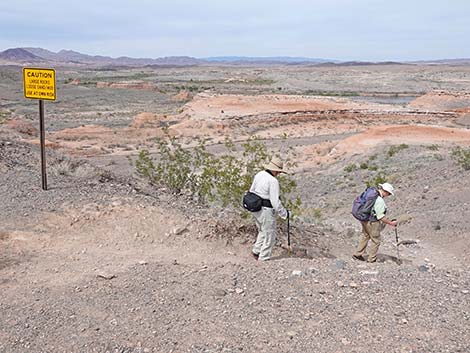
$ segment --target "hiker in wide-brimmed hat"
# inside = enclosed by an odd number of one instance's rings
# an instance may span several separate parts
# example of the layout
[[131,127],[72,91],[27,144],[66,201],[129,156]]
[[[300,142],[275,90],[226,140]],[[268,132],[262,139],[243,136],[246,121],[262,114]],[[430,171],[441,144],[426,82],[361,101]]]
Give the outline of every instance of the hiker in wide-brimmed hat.
[[356,212],[353,205],[353,215],[361,221],[363,235],[353,256],[354,259],[363,261],[367,260],[363,256],[367,247],[369,240],[373,243],[369,249],[367,261],[370,262],[375,262],[377,259],[377,254],[381,239],[381,232],[387,224],[395,228],[397,225],[397,221],[391,220],[385,216],[388,209],[383,199],[391,195],[394,196],[395,192],[394,187],[388,183],[378,184],[378,188],[369,188],[355,200],[355,204],[358,202],[365,201],[366,206],[369,201],[370,203],[370,208],[365,212]]
[[265,170],[258,172],[254,178],[250,191],[263,199],[261,211],[252,212],[258,229],[258,235],[252,250],[253,256],[257,259],[263,261],[270,259],[276,239],[276,214],[285,220],[288,216],[288,211],[283,206],[279,198],[280,192],[279,182],[276,177],[280,174],[286,172],[283,168],[283,161],[277,157],[273,157],[269,163],[264,166]]

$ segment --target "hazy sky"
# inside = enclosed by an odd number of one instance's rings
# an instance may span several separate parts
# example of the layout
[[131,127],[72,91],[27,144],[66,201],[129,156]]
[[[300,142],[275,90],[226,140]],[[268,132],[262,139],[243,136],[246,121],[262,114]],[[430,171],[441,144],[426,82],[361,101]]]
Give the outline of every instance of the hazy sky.
[[470,0],[287,0],[283,1],[251,0],[171,0],[163,1],[141,0],[82,0],[78,1],[56,0],[19,0],[9,1],[3,0],[0,6],[0,50],[16,47],[34,46],[56,51],[63,49],[71,49],[90,54],[111,56],[152,57],[183,55],[198,57],[231,55],[250,56],[297,56],[316,57],[345,60],[408,60],[470,57]]

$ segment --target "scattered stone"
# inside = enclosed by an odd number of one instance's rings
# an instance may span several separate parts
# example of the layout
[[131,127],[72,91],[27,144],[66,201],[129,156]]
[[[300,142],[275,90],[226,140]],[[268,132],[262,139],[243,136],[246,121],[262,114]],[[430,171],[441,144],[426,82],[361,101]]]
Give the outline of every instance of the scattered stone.
[[292,276],[298,276],[298,277],[302,276],[302,271],[298,270],[294,270],[293,272],[292,270]]
[[319,271],[318,269],[314,267],[310,267],[308,270],[309,273],[312,274],[319,272]]
[[287,334],[287,336],[291,339],[292,339],[298,334],[294,331],[289,331],[285,333]]
[[363,270],[365,271],[360,271],[360,274],[365,275],[377,275],[378,273],[378,271],[371,271]]
[[172,233],[175,235],[179,235],[187,231],[188,231],[188,230],[187,226],[179,226],[181,227],[177,227],[173,229]]
[[335,267],[340,270],[345,269],[347,263],[343,260],[336,260],[335,263]]
[[236,288],[235,291],[237,294],[243,294],[244,292],[244,290],[240,288]]
[[225,290],[221,289],[216,289],[214,292],[214,296],[218,297],[222,297],[226,295],[228,293]]
[[354,288],[358,288],[358,284],[354,282],[350,282],[349,285],[349,287]]
[[108,280],[112,279],[116,277],[116,275],[111,273],[101,272],[102,273],[98,273],[97,276],[99,278],[107,279]]
[[420,272],[427,272],[429,271],[429,267],[426,265],[420,265],[418,268]]
[[147,261],[143,260],[142,260],[138,262],[140,265],[146,265],[149,263]]
[[462,292],[461,290],[462,294],[469,294],[470,291],[468,290],[462,290]]

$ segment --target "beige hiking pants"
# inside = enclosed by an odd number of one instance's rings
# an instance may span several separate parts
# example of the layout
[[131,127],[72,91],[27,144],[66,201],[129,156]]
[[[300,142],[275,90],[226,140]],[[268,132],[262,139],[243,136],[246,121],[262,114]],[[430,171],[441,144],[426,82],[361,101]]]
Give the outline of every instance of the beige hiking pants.
[[253,253],[259,255],[259,260],[268,260],[271,256],[273,247],[274,247],[276,239],[275,228],[276,230],[276,219],[275,212],[273,208],[268,208],[264,207],[258,212],[253,213],[258,230],[258,234],[257,239],[252,249]]
[[375,262],[377,259],[377,254],[381,241],[381,231],[384,229],[385,225],[382,221],[376,221],[374,222],[361,222],[362,226],[363,235],[357,247],[355,255],[358,256],[362,256],[365,252],[369,241],[369,239],[372,243],[368,252],[368,262]]

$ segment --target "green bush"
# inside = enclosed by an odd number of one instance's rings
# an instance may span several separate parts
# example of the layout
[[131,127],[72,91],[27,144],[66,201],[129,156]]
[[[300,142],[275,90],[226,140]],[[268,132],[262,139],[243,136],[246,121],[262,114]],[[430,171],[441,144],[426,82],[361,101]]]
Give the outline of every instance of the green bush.
[[431,144],[433,145],[426,146],[426,148],[432,151],[438,151],[440,147],[438,146],[440,145],[435,144]]
[[[273,155],[263,142],[254,137],[242,144],[242,151],[237,153],[234,145],[231,140],[226,140],[224,153],[215,155],[207,151],[204,140],[199,140],[195,148],[183,148],[178,139],[170,136],[166,129],[164,138],[157,139],[158,157],[154,160],[147,150],[141,150],[135,164],[138,174],[149,180],[152,184],[165,187],[175,194],[188,193],[200,202],[205,203],[217,203],[225,207],[230,206],[240,209],[241,200],[244,193],[250,188],[253,177],[270,160]],[[281,175],[278,177],[282,195],[288,195],[295,192],[297,184],[289,175]],[[281,199],[285,207],[289,209],[294,216],[300,214],[301,201],[299,197],[287,200],[282,196]],[[286,154],[288,159],[285,164],[287,169],[295,165],[288,160],[294,156],[291,148]]]
[[460,147],[456,147],[452,152],[453,157],[461,167],[465,170],[470,170],[470,149],[464,149]]
[[344,171],[347,173],[353,172],[353,171],[357,170],[357,165],[353,163],[351,164],[350,164],[344,168]]
[[367,181],[366,182],[366,186],[369,187],[375,187],[379,185],[377,184],[382,184],[386,182],[389,178],[382,172],[379,172],[378,174]]
[[0,124],[2,124],[6,121],[7,121],[11,114],[11,112],[9,111],[0,111]]
[[406,144],[402,144],[398,145],[394,145],[390,147],[387,153],[389,157],[391,157],[402,150],[409,148],[410,147]]

